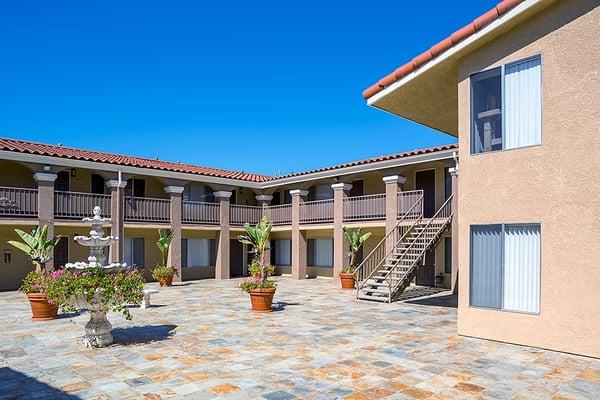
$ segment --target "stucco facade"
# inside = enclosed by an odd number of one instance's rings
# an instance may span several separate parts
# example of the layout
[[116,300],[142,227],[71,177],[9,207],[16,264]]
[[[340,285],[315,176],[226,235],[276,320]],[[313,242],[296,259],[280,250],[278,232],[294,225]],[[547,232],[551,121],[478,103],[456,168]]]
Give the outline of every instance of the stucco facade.
[[[600,139],[596,117],[600,101],[600,53],[598,45],[600,34],[600,12],[597,1],[561,1],[540,12],[524,23],[460,60],[458,66],[458,103],[460,155],[458,206],[460,221],[458,232],[459,253],[459,301],[458,330],[460,334],[600,357],[600,314],[600,276],[598,270],[600,255]],[[469,307],[469,229],[472,224],[541,223],[541,299],[539,316]],[[470,154],[470,117],[469,74],[537,54],[541,55],[542,85],[542,145],[474,155]]]

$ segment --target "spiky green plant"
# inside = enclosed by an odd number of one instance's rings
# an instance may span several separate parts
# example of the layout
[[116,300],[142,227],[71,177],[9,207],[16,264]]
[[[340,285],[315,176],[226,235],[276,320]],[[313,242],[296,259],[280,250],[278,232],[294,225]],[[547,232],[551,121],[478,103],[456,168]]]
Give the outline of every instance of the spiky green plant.
[[168,252],[172,241],[174,236],[174,230],[163,231],[162,229],[158,229],[159,238],[156,244],[158,248],[161,253],[162,262],[162,266],[167,266],[168,260]]
[[248,223],[244,224],[245,235],[238,236],[238,240],[242,243],[250,246],[255,256],[255,261],[259,266],[259,277],[261,282],[265,281],[268,277],[268,273],[266,273],[266,264],[265,260],[266,252],[270,249],[269,246],[270,241],[269,239],[273,224],[268,221],[267,217],[263,217],[254,227]]
[[364,243],[368,240],[371,235],[371,231],[361,235],[361,228],[352,229],[344,228],[344,238],[346,242],[349,246],[349,250],[350,250],[347,254],[349,258],[349,266],[343,269],[345,273],[350,273],[354,272],[356,265],[356,259],[357,253]]
[[48,225],[43,225],[32,230],[31,234],[16,228],[15,231],[23,241],[11,241],[6,242],[22,251],[30,256],[35,267],[35,271],[39,273],[42,272],[43,268],[51,257],[54,249],[61,237],[60,235],[52,239],[48,239]]

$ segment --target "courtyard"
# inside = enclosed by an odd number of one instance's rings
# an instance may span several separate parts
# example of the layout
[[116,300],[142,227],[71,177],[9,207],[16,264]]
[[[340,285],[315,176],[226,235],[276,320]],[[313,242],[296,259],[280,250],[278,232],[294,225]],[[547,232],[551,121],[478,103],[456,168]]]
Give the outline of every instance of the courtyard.
[[72,399],[207,399],[211,398],[284,400],[289,399],[439,399],[443,398],[538,399],[583,399],[600,398],[600,360],[531,348],[457,336],[455,299],[446,292],[389,304],[357,302],[354,291],[338,291],[327,278],[296,281],[279,276],[274,312],[269,314],[250,313],[248,295],[238,290],[239,280],[209,280],[186,282],[162,290],[152,298],[153,307],[146,309],[132,308],[133,320],[128,322],[119,314],[109,313],[116,344],[104,349],[86,349],[79,343],[88,315],[70,315],[48,322],[31,322],[28,300],[18,292],[0,292],[0,399]]

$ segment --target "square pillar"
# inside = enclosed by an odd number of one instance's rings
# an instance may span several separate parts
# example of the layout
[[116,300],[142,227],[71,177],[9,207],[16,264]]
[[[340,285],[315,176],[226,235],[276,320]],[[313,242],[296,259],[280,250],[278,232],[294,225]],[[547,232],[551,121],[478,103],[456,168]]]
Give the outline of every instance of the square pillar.
[[[256,195],[257,205],[263,207],[262,216],[265,216],[271,222],[271,218],[268,207],[270,206],[273,196],[271,195],[267,195],[261,194],[263,195]],[[266,264],[271,265],[271,253],[270,249],[271,247],[269,243],[268,249],[265,255],[265,260]]]
[[338,183],[331,185],[333,190],[334,200],[334,215],[333,238],[333,282],[335,286],[339,286],[340,282],[339,275],[343,270],[346,255],[349,249],[344,239],[343,221],[344,215],[344,199],[352,187],[352,184],[342,183]]
[[451,224],[452,242],[452,257],[451,280],[450,285],[452,293],[454,294],[458,293],[458,271],[459,263],[458,238],[459,234],[458,229],[458,167],[449,168],[449,172],[451,176],[452,195],[453,197],[451,207],[453,216]]
[[292,261],[291,271],[293,279],[305,279],[307,272],[307,252],[306,233],[300,230],[300,203],[304,202],[308,192],[307,190],[290,190],[290,194],[292,198],[292,239],[291,243]]
[[[54,183],[57,177],[57,174],[45,172],[38,172],[33,174],[33,176],[38,186],[37,188],[38,192],[37,198],[38,212],[38,223],[40,227],[44,225],[48,225],[48,239],[54,238],[54,208],[55,204],[54,193]],[[53,254],[51,254],[46,266],[46,270],[53,270],[54,265]]]
[[182,239],[181,229],[182,219],[182,194],[184,190],[184,186],[165,186],[164,189],[166,193],[170,195],[170,216],[171,228],[173,232],[173,238],[169,248],[168,259],[169,266],[176,269],[179,275],[174,276],[174,280],[180,282],[182,279],[182,249],[181,245]]
[[230,208],[229,210],[230,203],[231,191],[217,191],[213,193],[216,201],[220,204],[220,229],[216,241],[216,258],[215,279],[230,279],[230,229],[229,222]]
[[[116,237],[118,240],[114,243],[110,245],[109,254],[109,262],[111,263],[124,262],[124,243],[125,239],[124,232],[124,192],[127,182],[122,180],[108,180],[105,184],[108,189],[109,187],[111,198],[111,208],[110,212],[112,225],[111,228],[111,235]],[[107,209],[102,211],[106,213]]]
[[[385,202],[386,210],[386,216],[385,233],[387,234],[393,230],[398,220],[398,214],[399,206],[398,193],[402,191],[402,186],[406,181],[405,176],[395,175],[382,177],[385,184],[386,194]],[[390,238],[386,242],[386,253],[390,251],[395,244],[391,235]]]

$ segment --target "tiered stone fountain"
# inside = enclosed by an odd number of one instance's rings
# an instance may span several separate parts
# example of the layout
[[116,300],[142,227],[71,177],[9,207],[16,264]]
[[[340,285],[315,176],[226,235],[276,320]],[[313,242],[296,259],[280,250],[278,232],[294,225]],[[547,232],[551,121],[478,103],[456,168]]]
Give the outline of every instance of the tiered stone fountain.
[[[90,248],[90,255],[87,263],[83,262],[79,262],[66,264],[65,268],[72,268],[82,270],[86,268],[102,268],[110,270],[115,270],[121,268],[126,267],[126,264],[116,263],[107,264],[106,248],[120,239],[116,236],[104,236],[104,232],[103,227],[112,225],[110,218],[101,217],[102,209],[97,205],[93,210],[93,218],[86,217],[82,219],[83,222],[90,223],[92,228],[90,232],[90,236],[75,236],[74,240],[81,245]],[[111,333],[112,327],[107,318],[106,311],[102,309],[101,303],[91,304],[84,298],[80,298],[75,305],[78,309],[83,309],[90,312],[90,318],[85,327],[86,334],[83,341],[86,346],[95,348],[108,346],[114,341]]]

